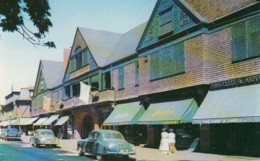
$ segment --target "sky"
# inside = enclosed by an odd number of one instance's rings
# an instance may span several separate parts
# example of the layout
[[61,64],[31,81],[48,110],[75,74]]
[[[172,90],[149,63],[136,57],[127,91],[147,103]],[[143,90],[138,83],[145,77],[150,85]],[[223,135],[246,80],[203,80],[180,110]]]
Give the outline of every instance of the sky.
[[63,61],[63,50],[66,48],[70,48],[72,45],[77,27],[84,27],[94,29],[116,32],[123,33],[148,20],[152,12],[156,2],[156,0],[49,0],[51,11],[51,19],[53,26],[47,35],[46,41],[55,41],[56,49],[51,49],[46,47],[34,46],[24,39],[17,33],[8,33],[0,31],[0,104],[5,104],[5,96],[11,93],[11,89],[19,91],[22,87],[34,86],[36,80],[39,61],[43,59],[46,60]]

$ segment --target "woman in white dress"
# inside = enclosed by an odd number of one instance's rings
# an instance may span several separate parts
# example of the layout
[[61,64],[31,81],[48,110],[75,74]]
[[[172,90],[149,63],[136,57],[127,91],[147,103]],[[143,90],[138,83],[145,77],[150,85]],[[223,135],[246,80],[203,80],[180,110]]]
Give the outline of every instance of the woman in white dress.
[[162,129],[161,138],[159,150],[161,150],[163,154],[168,154],[169,148],[169,142],[168,133],[165,128]]

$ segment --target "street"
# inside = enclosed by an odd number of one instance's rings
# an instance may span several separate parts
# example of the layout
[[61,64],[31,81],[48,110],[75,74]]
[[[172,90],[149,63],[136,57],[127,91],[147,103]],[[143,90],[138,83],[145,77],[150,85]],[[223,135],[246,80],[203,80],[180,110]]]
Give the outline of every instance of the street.
[[58,148],[50,148],[42,147],[38,148],[32,147],[28,144],[26,144],[21,141],[6,141],[0,140],[0,161],[92,161],[96,160],[95,157],[90,158],[89,156],[80,157],[75,154],[69,152],[65,152],[61,150]]

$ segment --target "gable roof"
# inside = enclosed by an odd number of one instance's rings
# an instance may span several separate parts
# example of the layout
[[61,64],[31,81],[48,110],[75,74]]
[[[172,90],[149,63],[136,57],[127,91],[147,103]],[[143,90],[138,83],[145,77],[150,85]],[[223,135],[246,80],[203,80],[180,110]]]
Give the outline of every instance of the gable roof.
[[120,38],[122,35],[121,33],[117,33],[99,30],[90,29],[81,27],[78,27],[78,29],[82,36],[89,49],[93,56],[96,62],[99,67],[103,67],[105,65],[106,59],[110,54],[113,49],[118,42]]
[[63,66],[63,62],[55,61],[45,60],[41,60],[41,68],[42,72],[47,88],[50,89],[62,84],[63,75],[64,73]]
[[116,45],[107,59],[105,65],[107,65],[122,59],[132,55],[136,53],[136,49],[139,42],[146,26],[147,22],[145,22],[139,25],[127,32],[122,35],[119,41]]

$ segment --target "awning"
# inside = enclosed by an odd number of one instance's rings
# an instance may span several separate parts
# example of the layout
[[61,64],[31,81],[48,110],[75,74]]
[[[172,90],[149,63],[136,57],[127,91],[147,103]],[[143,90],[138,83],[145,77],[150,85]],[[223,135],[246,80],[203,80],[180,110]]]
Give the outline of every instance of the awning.
[[191,122],[192,118],[196,112],[198,108],[196,101],[193,99],[186,99],[186,100],[157,103],[151,104],[139,120],[138,119],[138,124],[152,125],[155,124],[174,124],[187,123]]
[[11,120],[11,123],[9,124],[13,125],[17,125],[18,124],[18,120],[16,118],[15,120]]
[[225,89],[214,91],[210,91],[205,98],[197,112],[193,118],[192,122],[196,124],[224,123],[230,123],[253,122],[260,122],[260,84],[254,85]]
[[59,115],[54,115],[50,116],[47,120],[42,123],[43,126],[51,125],[52,123],[53,122],[58,119]]
[[42,118],[38,119],[40,120],[36,120],[38,121],[34,123],[33,126],[41,126],[43,122],[47,120],[48,118],[49,117],[46,117]]
[[2,121],[0,124],[0,126],[8,126],[10,123],[10,121],[9,121],[5,120],[7,121]]
[[104,121],[103,125],[107,126],[112,125],[127,125],[136,124],[137,121],[141,116],[144,112],[145,111],[144,107],[139,104],[139,102],[131,102],[133,103],[118,104],[106,120]]
[[31,125],[34,121],[38,119],[38,117],[34,117],[36,118],[20,118],[16,120],[13,122],[11,120],[11,125],[20,125],[24,126],[27,125]]
[[64,116],[60,118],[54,126],[61,126],[66,122],[68,121],[69,117],[70,116]]

